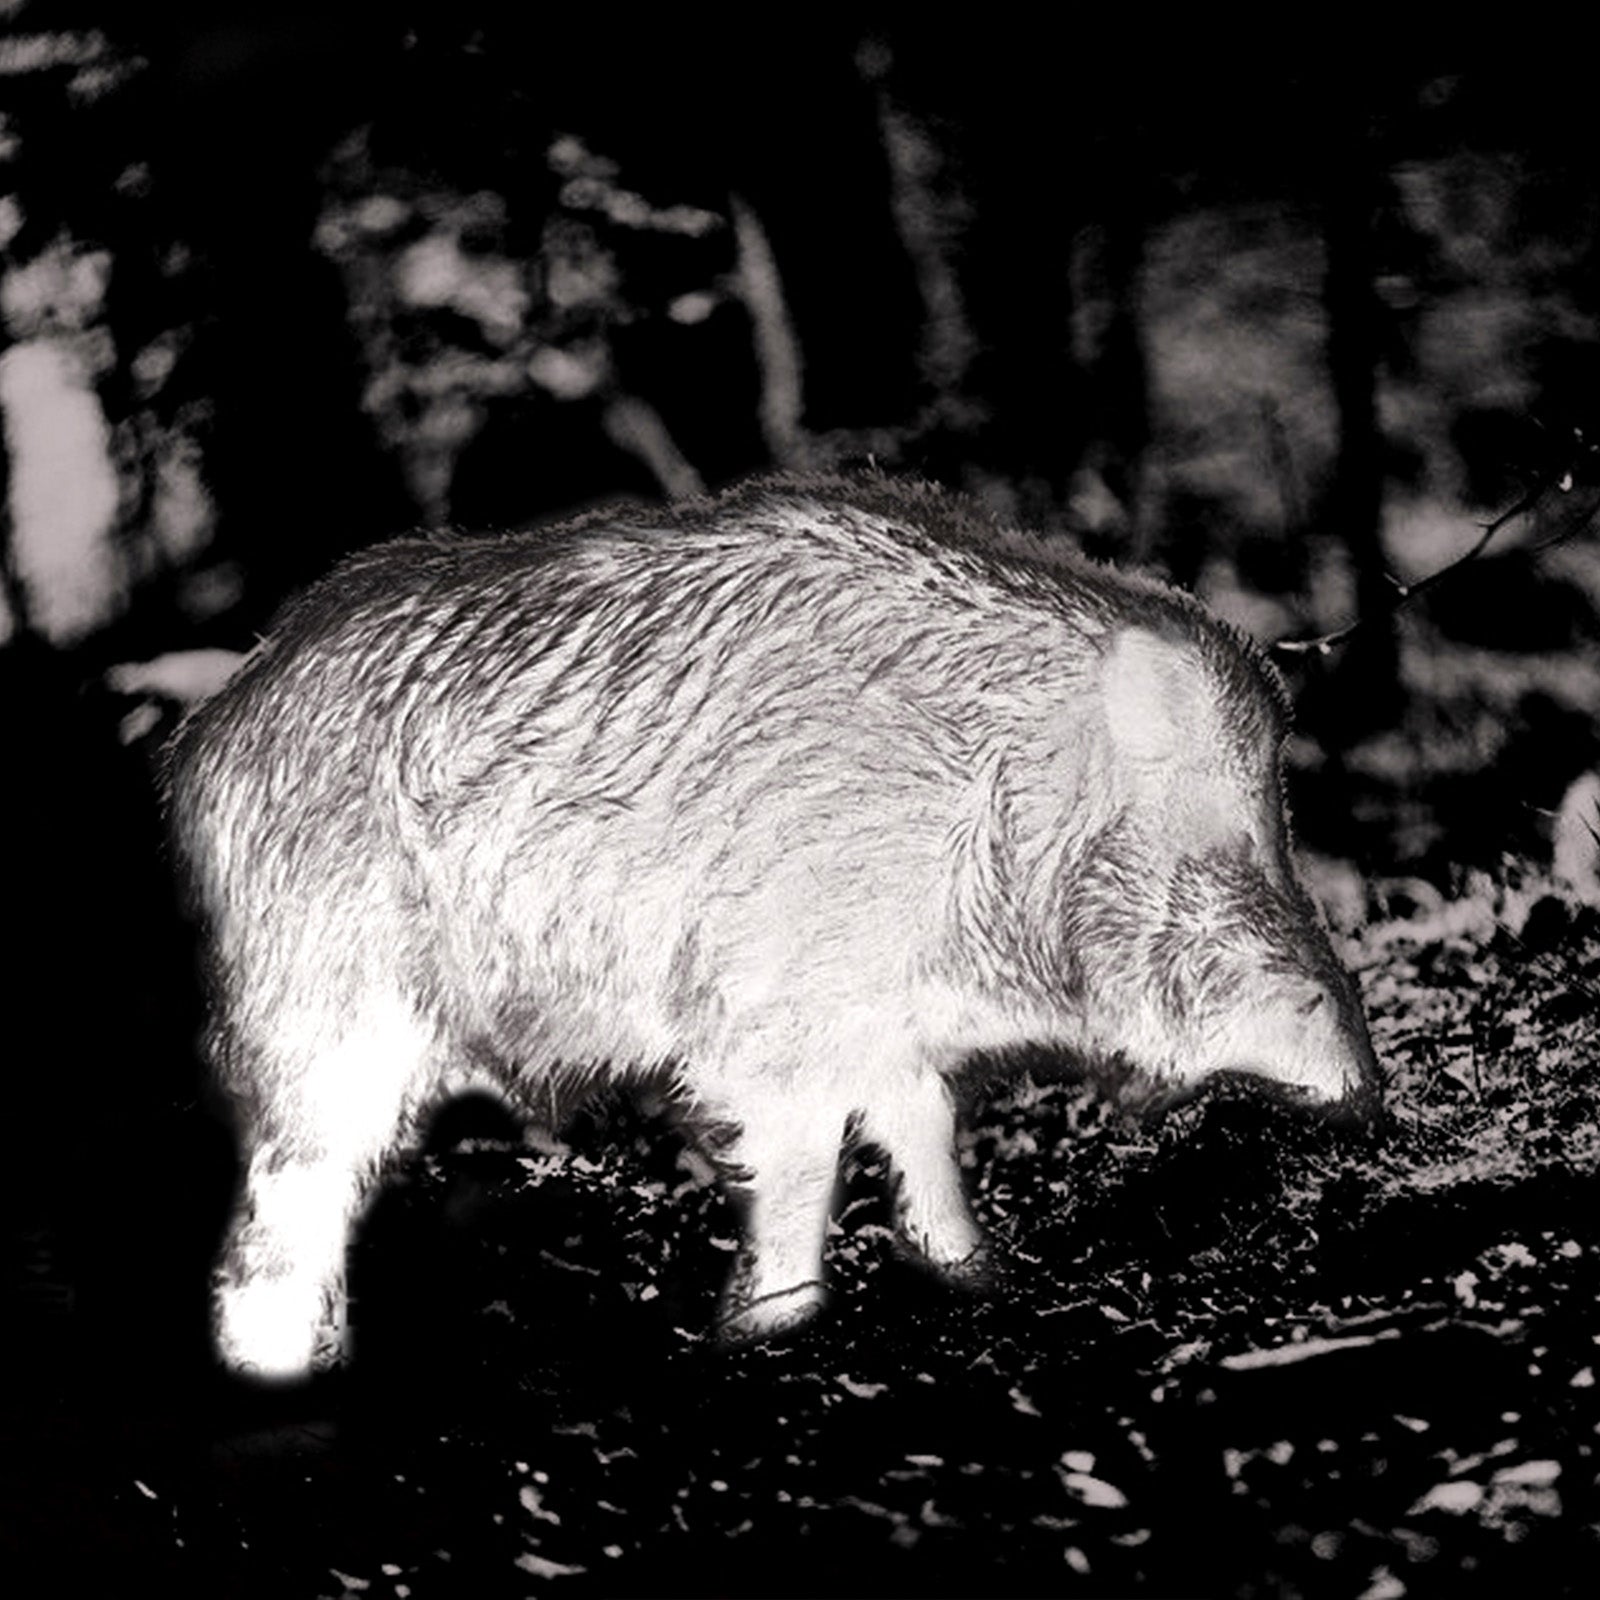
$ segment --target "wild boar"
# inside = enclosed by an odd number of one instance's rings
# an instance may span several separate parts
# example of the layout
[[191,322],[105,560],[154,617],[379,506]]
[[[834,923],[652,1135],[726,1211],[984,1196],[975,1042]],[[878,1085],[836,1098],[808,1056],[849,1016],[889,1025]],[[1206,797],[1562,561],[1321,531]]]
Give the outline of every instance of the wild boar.
[[181,725],[168,755],[168,802],[177,855],[204,933],[212,996],[209,1057],[237,1112],[245,1179],[216,1279],[215,1338],[225,1363],[272,1378],[296,1378],[342,1350],[346,1234],[383,1165],[450,1091],[487,1078],[527,1104],[566,1088],[662,1073],[703,1126],[726,1131],[715,1152],[747,1204],[745,1241],[723,1320],[732,1336],[771,1335],[821,1304],[823,1243],[842,1142],[860,1137],[889,1153],[904,1239],[932,1265],[960,1275],[982,1257],[954,1155],[953,1078],[971,1058],[1040,1049],[1180,1092],[1222,1073],[1251,1073],[1304,1103],[1364,1114],[1375,1104],[1377,1071],[1356,994],[1293,871],[1279,772],[1286,695],[1259,651],[1182,592],[1029,544],[954,496],[876,478],[760,480],[704,503],[593,515],[557,529],[492,537],[405,538],[357,555],[293,602],[231,681]]

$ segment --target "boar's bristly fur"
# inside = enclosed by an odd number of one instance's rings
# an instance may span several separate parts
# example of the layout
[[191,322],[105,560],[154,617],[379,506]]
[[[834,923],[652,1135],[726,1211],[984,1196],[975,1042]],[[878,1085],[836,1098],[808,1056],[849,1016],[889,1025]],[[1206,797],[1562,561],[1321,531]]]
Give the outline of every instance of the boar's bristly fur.
[[292,603],[231,682],[181,726],[169,756],[170,821],[211,961],[214,1070],[237,1104],[246,1181],[217,1280],[218,1347],[231,1365],[293,1377],[341,1347],[345,1234],[382,1162],[444,1093],[483,1077],[536,1106],[554,1085],[664,1072],[699,1119],[729,1131],[725,1168],[748,1198],[746,1247],[728,1295],[727,1328],[756,1336],[790,1326],[820,1304],[823,1236],[846,1127],[889,1151],[905,1238],[932,1263],[959,1273],[981,1249],[954,1158],[951,1078],[971,1057],[1035,1046],[1182,1090],[1219,1073],[1248,1072],[1311,1104],[1366,1110],[1377,1078],[1357,999],[1293,870],[1279,782],[1285,696],[1257,650],[1186,596],[995,529],[960,499],[873,478],[757,481],[719,499],[663,510],[601,513],[557,529],[494,538],[407,538],[358,555]]

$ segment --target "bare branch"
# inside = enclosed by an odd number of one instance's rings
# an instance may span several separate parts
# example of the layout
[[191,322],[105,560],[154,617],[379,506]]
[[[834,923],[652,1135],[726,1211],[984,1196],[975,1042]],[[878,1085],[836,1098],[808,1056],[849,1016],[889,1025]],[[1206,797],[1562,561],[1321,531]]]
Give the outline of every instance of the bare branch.
[[[1515,503],[1484,526],[1480,537],[1467,552],[1426,576],[1409,584],[1390,573],[1386,575],[1395,592],[1394,602],[1378,616],[1391,617],[1422,595],[1436,587],[1460,568],[1479,558],[1498,533],[1514,520],[1536,509],[1552,491],[1564,494],[1572,488],[1573,475],[1570,469],[1535,485]],[[1337,630],[1307,639],[1277,641],[1270,648],[1287,655],[1325,654],[1377,620],[1369,614]],[[1532,546],[1535,553],[1570,537],[1592,519],[1600,503],[1590,504],[1554,534]]]

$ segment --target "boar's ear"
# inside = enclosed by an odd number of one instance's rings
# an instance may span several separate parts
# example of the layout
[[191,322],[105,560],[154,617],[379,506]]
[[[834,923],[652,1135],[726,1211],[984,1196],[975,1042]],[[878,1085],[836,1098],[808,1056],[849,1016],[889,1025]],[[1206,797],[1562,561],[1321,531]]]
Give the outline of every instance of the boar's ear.
[[1118,753],[1139,762],[1164,763],[1202,755],[1212,719],[1203,666],[1183,643],[1134,626],[1117,632],[1109,641],[1102,664],[1101,689],[1110,743]]

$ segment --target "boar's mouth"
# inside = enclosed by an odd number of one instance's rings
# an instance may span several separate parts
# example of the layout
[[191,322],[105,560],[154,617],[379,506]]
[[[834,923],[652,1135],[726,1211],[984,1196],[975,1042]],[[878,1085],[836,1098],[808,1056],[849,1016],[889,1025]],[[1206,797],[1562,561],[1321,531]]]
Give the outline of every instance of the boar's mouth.
[[1091,1075],[1098,1089],[1121,1110],[1138,1117],[1158,1116],[1218,1089],[1225,1095],[1269,1101],[1340,1126],[1375,1125],[1381,1118],[1381,1097],[1377,1089],[1366,1082],[1338,1099],[1330,1099],[1303,1085],[1282,1081],[1245,1068],[1219,1070],[1196,1079],[1170,1078],[1156,1075],[1120,1057],[1097,1064]]
[[1339,1125],[1375,1125],[1381,1120],[1381,1093],[1369,1080],[1334,1100],[1306,1086],[1283,1081],[1244,1067],[1212,1071],[1192,1078],[1154,1073],[1120,1053],[1092,1056],[1037,1048],[978,1055],[971,1064],[981,1068],[974,1076],[983,1078],[983,1066],[1009,1074],[1026,1071],[1043,1078],[1065,1078],[1090,1081],[1098,1093],[1124,1113],[1137,1118],[1157,1117],[1220,1087],[1224,1095],[1270,1101]]
[[1381,1096],[1374,1086],[1364,1081],[1338,1098],[1332,1099],[1306,1086],[1270,1078],[1246,1068],[1221,1070],[1196,1089],[1216,1083],[1225,1083],[1234,1087],[1248,1085],[1250,1093],[1340,1126],[1363,1126],[1377,1123],[1381,1114]]

